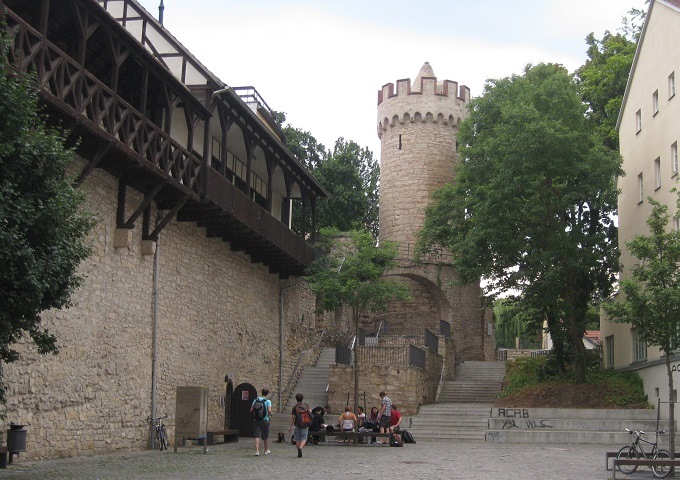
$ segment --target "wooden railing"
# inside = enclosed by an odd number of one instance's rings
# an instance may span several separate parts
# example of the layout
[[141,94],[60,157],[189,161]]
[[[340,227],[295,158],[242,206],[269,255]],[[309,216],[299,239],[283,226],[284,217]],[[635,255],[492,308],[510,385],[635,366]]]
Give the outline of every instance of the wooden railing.
[[9,59],[21,72],[34,75],[44,99],[53,106],[75,118],[96,134],[98,130],[106,132],[118,143],[117,147],[139,161],[144,161],[175,181],[176,187],[194,194],[198,200],[201,194],[201,184],[198,180],[201,168],[201,160],[186,149],[102,82],[12,12],[6,14],[7,30],[14,44],[9,53]]

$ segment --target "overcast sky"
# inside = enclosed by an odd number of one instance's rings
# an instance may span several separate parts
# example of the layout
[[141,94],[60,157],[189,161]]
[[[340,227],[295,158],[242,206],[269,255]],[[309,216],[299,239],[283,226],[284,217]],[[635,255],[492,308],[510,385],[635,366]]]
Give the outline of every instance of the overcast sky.
[[[368,147],[379,157],[379,141],[377,137],[377,92],[382,85],[403,78],[414,79],[423,63],[428,60],[439,80],[449,79],[470,87],[472,96],[482,95],[484,80],[520,73],[528,63],[559,62],[572,71],[586,60],[585,38],[591,31],[600,39],[606,30],[617,32],[622,24],[622,19],[631,8],[648,9],[645,0],[479,0],[382,1],[367,0],[165,0],[164,26],[207,67],[229,86],[254,86],[272,109],[285,112],[289,124],[307,131],[330,149],[340,135]],[[157,17],[160,0],[139,0],[144,7]]]

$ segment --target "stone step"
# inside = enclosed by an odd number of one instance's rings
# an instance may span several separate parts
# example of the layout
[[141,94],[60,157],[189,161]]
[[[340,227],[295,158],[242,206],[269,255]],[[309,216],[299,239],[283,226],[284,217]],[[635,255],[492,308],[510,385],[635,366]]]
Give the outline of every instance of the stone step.
[[622,445],[630,444],[630,435],[624,432],[592,431],[541,430],[486,430],[486,442],[507,443],[555,444],[583,444]]
[[[562,418],[540,419],[529,418],[523,419],[505,418],[490,418],[488,421],[488,430],[530,430],[551,429],[565,431],[591,431],[624,432],[626,428],[645,431],[653,437],[656,429],[656,420],[650,420],[610,419],[598,419],[586,418],[576,419]],[[663,422],[659,425],[662,430],[668,430],[668,422]]]
[[491,413],[491,417],[506,418],[567,418],[614,419],[656,420],[658,412],[654,409],[569,409],[547,408],[525,408],[493,407]]

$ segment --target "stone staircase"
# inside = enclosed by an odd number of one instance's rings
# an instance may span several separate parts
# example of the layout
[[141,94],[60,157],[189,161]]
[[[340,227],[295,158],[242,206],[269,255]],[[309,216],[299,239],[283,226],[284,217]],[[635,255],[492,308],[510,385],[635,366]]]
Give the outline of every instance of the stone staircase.
[[[625,432],[626,428],[648,432],[644,438],[654,441],[654,432],[657,427],[657,411],[653,409],[563,409],[541,408],[511,408],[493,407],[486,436],[487,442],[506,443],[563,444],[586,444],[623,445],[631,442],[630,435]],[[660,420],[659,429],[668,431],[670,423],[666,420]],[[661,448],[667,448],[668,436],[661,436],[660,440]]]
[[455,441],[484,441],[493,402],[501,387],[505,372],[505,362],[468,361],[460,364],[457,371],[455,380],[443,382],[437,403],[420,407],[418,415],[410,418],[408,424],[408,429],[416,439]]
[[335,348],[323,348],[315,366],[311,367],[304,367],[301,373],[290,397],[280,413],[275,413],[270,425],[270,438],[276,439],[279,432],[285,433],[287,441],[289,439],[288,430],[290,423],[292,409],[296,403],[295,394],[299,392],[304,395],[304,402],[308,403],[311,409],[317,406],[325,406],[328,402],[328,394],[326,390],[329,379],[329,365],[335,363]]
[[500,390],[505,374],[505,362],[468,361],[461,363],[458,367],[455,380],[443,382],[437,403],[465,403],[492,404]]

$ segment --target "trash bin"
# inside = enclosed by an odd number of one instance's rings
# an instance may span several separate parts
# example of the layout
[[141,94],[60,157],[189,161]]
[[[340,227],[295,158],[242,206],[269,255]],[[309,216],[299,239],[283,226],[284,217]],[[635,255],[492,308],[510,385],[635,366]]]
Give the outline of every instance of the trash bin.
[[26,425],[10,423],[10,428],[7,432],[7,447],[10,454],[14,453],[25,452],[26,450],[27,438],[27,431],[22,428]]

